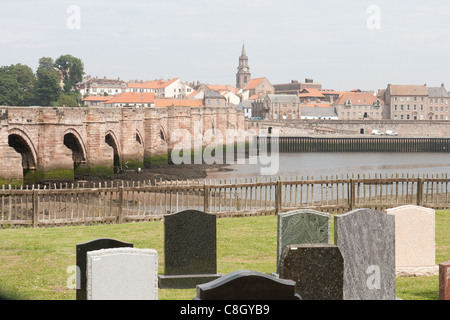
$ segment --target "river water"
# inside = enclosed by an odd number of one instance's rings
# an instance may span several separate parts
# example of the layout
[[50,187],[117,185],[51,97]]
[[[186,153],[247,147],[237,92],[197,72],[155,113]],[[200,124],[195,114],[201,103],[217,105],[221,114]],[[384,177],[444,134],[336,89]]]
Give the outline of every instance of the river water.
[[333,176],[344,177],[351,174],[375,177],[375,174],[390,177],[397,174],[411,177],[439,175],[450,173],[450,153],[388,153],[358,152],[343,152],[341,153],[281,153],[271,156],[269,160],[261,160],[255,156],[245,159],[245,164],[231,164],[227,167],[234,170],[226,172],[212,172],[208,174],[207,179],[229,179],[268,176],[295,177],[305,177],[323,178]]

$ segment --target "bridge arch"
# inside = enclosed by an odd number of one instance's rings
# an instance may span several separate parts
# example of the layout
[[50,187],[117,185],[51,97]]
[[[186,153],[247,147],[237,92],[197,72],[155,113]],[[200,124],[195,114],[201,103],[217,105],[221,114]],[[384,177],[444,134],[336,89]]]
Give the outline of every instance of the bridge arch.
[[114,167],[121,167],[121,163],[120,146],[119,141],[116,136],[114,132],[112,130],[108,130],[110,131],[107,131],[105,137],[105,141],[108,145],[112,147],[114,151]]
[[81,136],[75,129],[70,128],[65,131],[63,135],[63,139],[64,145],[72,151],[72,157],[74,164],[74,169],[76,169],[81,163],[86,162],[87,157],[87,153],[85,145]]
[[38,159],[36,150],[34,145],[28,134],[24,131],[20,129],[16,128],[11,128],[13,129],[8,130],[8,143],[10,147],[14,148],[16,152],[20,153],[22,157],[22,164],[23,170],[36,170],[37,166]]
[[164,127],[160,125],[158,129],[159,129],[159,131],[158,136],[161,138],[159,139],[165,142],[168,143],[168,139],[166,131]]
[[139,144],[144,145],[144,139],[143,141],[142,135],[139,130],[136,130],[136,140]]

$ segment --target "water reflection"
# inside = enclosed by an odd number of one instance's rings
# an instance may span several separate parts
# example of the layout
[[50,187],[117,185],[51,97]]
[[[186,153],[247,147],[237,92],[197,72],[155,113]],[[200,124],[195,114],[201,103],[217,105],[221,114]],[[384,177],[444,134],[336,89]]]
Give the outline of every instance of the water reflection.
[[[381,174],[382,176],[401,175],[417,176],[436,175],[447,174],[450,170],[450,154],[445,153],[357,153],[343,152],[345,153],[280,153],[278,158],[279,162],[279,169],[276,176],[312,176],[316,177],[323,176],[344,176],[353,174],[368,175]],[[207,178],[212,179],[224,179],[261,176],[261,170],[264,166],[260,164],[251,164],[253,159],[247,159],[246,164],[233,164],[228,167],[235,171],[223,172],[211,172]]]

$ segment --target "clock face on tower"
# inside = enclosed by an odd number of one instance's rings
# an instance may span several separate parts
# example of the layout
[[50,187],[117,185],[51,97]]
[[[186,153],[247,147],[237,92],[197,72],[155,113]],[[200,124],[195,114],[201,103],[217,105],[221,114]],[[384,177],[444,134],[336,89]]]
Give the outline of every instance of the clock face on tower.
[[244,72],[247,72],[248,70],[247,66],[246,68],[245,66],[243,69]]

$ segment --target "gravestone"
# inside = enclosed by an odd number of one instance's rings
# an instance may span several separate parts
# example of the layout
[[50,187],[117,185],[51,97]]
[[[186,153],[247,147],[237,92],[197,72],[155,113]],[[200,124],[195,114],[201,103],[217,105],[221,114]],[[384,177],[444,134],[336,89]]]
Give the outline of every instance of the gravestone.
[[158,269],[158,259],[157,252],[152,249],[119,248],[90,251],[87,254],[87,300],[158,300],[158,281],[157,277]]
[[197,284],[208,282],[221,276],[221,274],[217,274],[216,231],[216,217],[215,215],[196,210],[187,210],[164,216],[164,256],[165,262],[164,266],[165,270],[164,275],[159,275],[159,288],[195,288]]
[[76,245],[76,263],[77,267],[76,286],[76,300],[87,300],[87,294],[86,290],[87,280],[86,270],[87,266],[87,252],[92,251],[103,249],[117,248],[126,247],[133,247],[132,243],[123,242],[118,240],[107,238],[100,238],[94,240]]
[[278,214],[277,245],[277,274],[279,271],[280,257],[284,249],[287,245],[298,244],[321,243],[329,243],[330,239],[330,214],[313,210],[305,209],[303,210],[295,210]]
[[334,217],[335,244],[338,246],[344,259],[344,300],[392,300],[396,299],[395,294],[395,219],[393,215],[383,213],[370,209],[358,209]]
[[344,260],[339,249],[336,245],[326,244],[303,244],[301,245],[290,245],[285,248],[280,259],[280,266],[279,277],[283,279],[289,279],[295,281],[296,285],[296,293],[302,297],[302,300],[343,300],[343,294]]
[[291,280],[280,279],[259,272],[248,270],[239,270],[225,275],[217,279],[207,283],[197,285],[197,294],[195,300],[301,300],[301,296],[295,293],[295,282]]
[[439,267],[435,262],[435,210],[423,207],[411,205],[405,205],[385,210],[387,213],[395,216],[395,244],[396,276],[430,276],[439,274]]
[[439,300],[450,300],[450,260],[439,264]]

